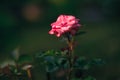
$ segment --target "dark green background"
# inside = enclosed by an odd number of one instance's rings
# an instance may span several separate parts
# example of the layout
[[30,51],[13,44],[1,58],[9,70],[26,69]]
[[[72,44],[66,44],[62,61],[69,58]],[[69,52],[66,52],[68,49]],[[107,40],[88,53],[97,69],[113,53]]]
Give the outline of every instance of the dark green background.
[[[106,63],[103,67],[95,68],[97,69],[90,70],[90,74],[95,77],[99,80],[119,80],[120,78],[120,36],[119,38],[120,31],[119,33],[120,25],[120,0],[1,0],[0,5],[1,8],[0,13],[0,62],[2,62],[10,59],[9,55],[10,56],[12,52],[15,48],[20,47],[20,53],[23,54],[34,54],[40,51],[52,49],[59,49],[66,45],[62,41],[54,36],[48,34],[48,32],[51,28],[50,24],[55,21],[60,14],[66,14],[73,15],[80,19],[80,23],[84,26],[82,26],[81,30],[88,32],[86,34],[79,36],[76,37],[77,45],[75,49],[76,54],[78,55],[87,57],[91,59],[94,58],[102,58]],[[23,9],[27,6],[30,7],[31,4],[35,6],[36,9],[42,13],[38,15],[36,19],[29,20],[29,19],[25,17]],[[37,72],[35,77],[36,77],[40,78],[35,80],[45,80],[41,78],[43,77],[44,78],[41,68],[36,69],[36,73]]]

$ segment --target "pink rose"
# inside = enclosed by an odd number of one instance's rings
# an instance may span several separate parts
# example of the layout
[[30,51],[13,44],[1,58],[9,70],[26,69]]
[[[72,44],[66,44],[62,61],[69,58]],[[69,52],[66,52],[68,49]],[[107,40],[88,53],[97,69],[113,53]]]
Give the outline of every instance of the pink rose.
[[51,24],[52,28],[49,32],[49,34],[54,34],[58,37],[59,37],[65,33],[67,33],[67,32],[71,34],[72,35],[74,35],[78,30],[81,25],[77,22],[79,22],[79,19],[76,19],[74,16],[70,15],[60,15],[57,20],[58,21],[54,22]]

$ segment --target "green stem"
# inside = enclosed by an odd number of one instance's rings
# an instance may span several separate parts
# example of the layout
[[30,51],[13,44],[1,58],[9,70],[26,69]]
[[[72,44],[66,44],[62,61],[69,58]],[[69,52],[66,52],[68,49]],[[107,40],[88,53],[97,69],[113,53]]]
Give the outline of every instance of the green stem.
[[67,41],[69,48],[69,55],[68,59],[69,63],[69,67],[68,71],[67,80],[71,80],[72,75],[73,63],[73,56],[74,58],[73,49],[73,37],[71,38],[68,37],[68,43]]

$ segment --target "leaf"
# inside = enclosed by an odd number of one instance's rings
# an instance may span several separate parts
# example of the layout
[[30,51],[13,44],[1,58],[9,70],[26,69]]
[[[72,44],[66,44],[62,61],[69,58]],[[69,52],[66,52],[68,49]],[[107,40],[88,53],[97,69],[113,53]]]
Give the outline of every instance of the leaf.
[[62,68],[67,69],[69,64],[70,63],[66,60],[68,59],[63,58],[59,58],[57,61],[57,62],[58,65],[56,65],[60,68]]
[[86,58],[85,57],[81,57],[77,59],[74,65],[75,68],[84,69],[89,69],[90,65]]
[[54,55],[55,53],[55,51],[53,50],[49,50],[44,53],[47,55]]
[[82,69],[87,70],[92,67],[95,66],[100,66],[106,63],[101,59],[99,57],[98,59],[88,60],[84,57],[81,57],[77,59],[74,65],[74,68]]
[[44,57],[44,59],[45,61],[53,63],[55,60],[53,56],[48,56]]
[[48,56],[56,56],[62,54],[58,51],[52,50],[47,50],[49,51],[41,52],[36,54],[36,58],[42,58]]
[[93,59],[91,62],[92,65],[98,65],[99,66],[105,64],[105,63],[102,59],[98,58],[99,59]]
[[35,57],[36,58],[41,58],[45,56],[46,55],[45,52],[40,52],[36,54]]
[[59,58],[57,62],[58,62],[59,65],[64,65],[66,61],[66,59],[64,58]]
[[47,61],[46,70],[48,72],[53,72],[57,70],[58,68],[56,65],[56,64],[48,62]]

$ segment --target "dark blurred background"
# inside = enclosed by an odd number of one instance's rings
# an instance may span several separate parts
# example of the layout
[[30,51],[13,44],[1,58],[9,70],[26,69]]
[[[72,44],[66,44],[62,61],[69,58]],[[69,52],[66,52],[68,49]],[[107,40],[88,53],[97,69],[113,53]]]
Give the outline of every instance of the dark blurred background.
[[[34,54],[39,51],[51,49],[59,49],[66,45],[57,38],[56,37],[48,34],[48,32],[51,28],[50,24],[55,21],[60,14],[66,14],[73,15],[80,19],[80,23],[84,26],[80,29],[87,32],[86,34],[79,36],[76,37],[77,42],[78,44],[75,49],[76,54],[78,55],[87,57],[91,59],[94,58],[102,58],[107,63],[102,67],[101,67],[91,70],[90,73],[91,75],[96,77],[97,79],[98,80],[120,80],[120,36],[119,38],[120,30],[119,32],[120,26],[120,0],[1,0],[0,3],[0,62],[2,62],[11,58],[9,57],[14,50],[14,49],[19,48],[20,52],[20,54]],[[37,75],[35,76],[40,78],[35,80],[45,80],[41,78],[43,77],[43,75],[41,70],[40,69]]]

